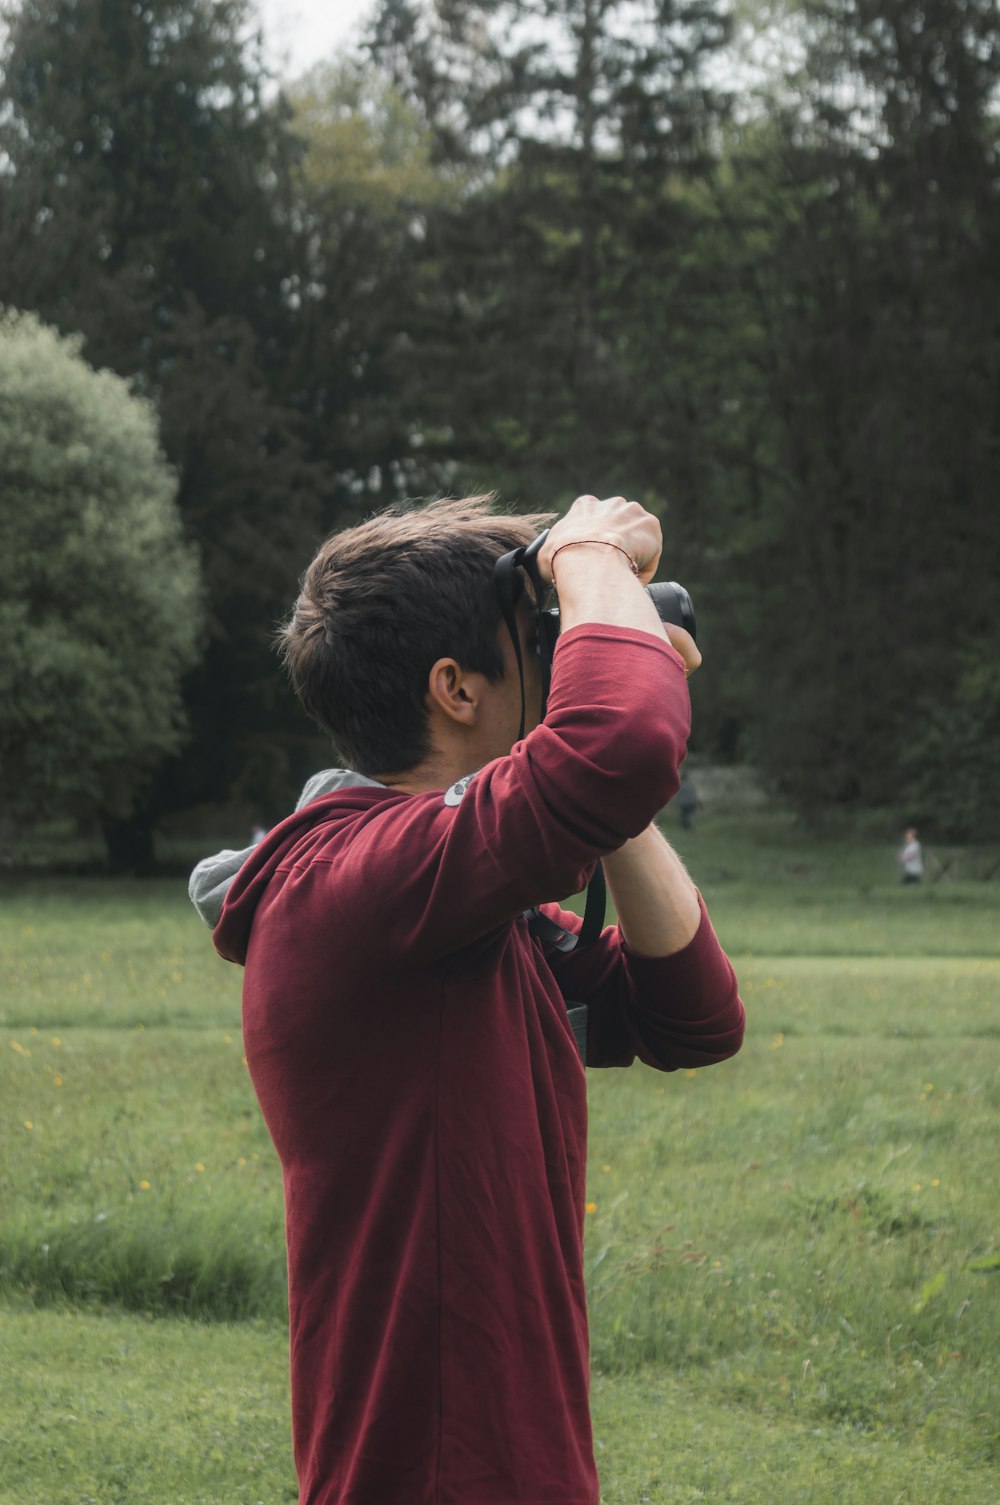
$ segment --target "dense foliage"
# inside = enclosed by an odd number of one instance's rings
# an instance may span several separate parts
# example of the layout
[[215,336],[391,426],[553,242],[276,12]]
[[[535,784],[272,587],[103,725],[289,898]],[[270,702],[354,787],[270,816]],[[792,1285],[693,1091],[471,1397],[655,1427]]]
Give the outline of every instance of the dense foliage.
[[283,110],[264,101],[265,74],[256,47],[246,36],[246,0],[153,0],[141,5],[106,5],[94,0],[27,0],[10,15],[0,140],[0,302],[37,311],[64,330],[83,332],[86,358],[130,378],[158,403],[164,447],[180,478],[178,497],[188,537],[198,544],[210,608],[204,656],[183,687],[193,736],[131,813],[134,842],[148,850],[151,823],[171,808],[223,797],[243,785],[260,800],[279,782],[304,728],[273,666],[269,637],[319,527],[319,482],[309,466],[286,385],[295,322],[288,295],[301,261],[288,182],[297,150]]
[[37,819],[73,812],[127,815],[138,787],[183,740],[179,680],[196,659],[202,612],[199,571],[192,547],[183,541],[176,503],[176,480],[160,452],[155,414],[118,376],[89,369],[78,354],[79,341],[59,337],[28,314],[0,319],[0,753],[0,791],[6,818]]
[[[880,806],[958,837],[1000,831],[996,612],[1000,358],[1000,16],[991,0],[808,0],[767,13],[693,0],[378,0],[364,50],[316,69],[282,96],[270,88],[244,0],[153,0],[141,7],[106,7],[97,0],[21,0],[11,11],[0,118],[0,299],[84,334],[87,356],[136,379],[158,404],[188,533],[201,550],[210,607],[206,655],[184,690],[194,735],[184,758],[167,764],[135,819],[237,793],[277,815],[296,777],[321,756],[281,685],[268,642],[317,536],[394,496],[497,486],[519,506],[562,505],[582,490],[634,494],[665,515],[668,570],[696,591],[708,667],[697,684],[696,748],[716,756],[747,756],[801,808]],[[752,57],[784,58],[753,75]]]

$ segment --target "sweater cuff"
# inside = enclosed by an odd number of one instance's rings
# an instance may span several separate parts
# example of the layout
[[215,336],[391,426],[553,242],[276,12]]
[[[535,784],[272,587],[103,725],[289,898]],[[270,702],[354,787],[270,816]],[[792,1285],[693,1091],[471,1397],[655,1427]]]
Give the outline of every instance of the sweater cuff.
[[616,643],[629,643],[639,647],[659,652],[676,663],[686,675],[685,660],[667,639],[657,634],[640,629],[599,622],[583,622],[559,634],[557,638],[554,657],[558,655],[562,646],[571,644],[578,639]]
[[679,951],[663,957],[640,956],[633,952],[622,937],[621,946],[631,980],[641,996],[650,997],[669,995],[671,1002],[671,1015],[676,1019],[695,1019],[718,1011],[720,994],[735,993],[735,980],[732,968],[717,938],[700,892],[698,896],[701,918],[698,930],[690,942]]

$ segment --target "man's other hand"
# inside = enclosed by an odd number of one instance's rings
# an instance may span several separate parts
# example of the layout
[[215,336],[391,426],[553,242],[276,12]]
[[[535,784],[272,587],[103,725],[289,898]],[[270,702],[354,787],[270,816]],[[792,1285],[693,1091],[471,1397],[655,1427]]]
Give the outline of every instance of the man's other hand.
[[696,671],[702,662],[702,655],[693,637],[684,627],[670,623],[664,623],[666,634],[671,644],[684,660],[686,674],[689,676]]

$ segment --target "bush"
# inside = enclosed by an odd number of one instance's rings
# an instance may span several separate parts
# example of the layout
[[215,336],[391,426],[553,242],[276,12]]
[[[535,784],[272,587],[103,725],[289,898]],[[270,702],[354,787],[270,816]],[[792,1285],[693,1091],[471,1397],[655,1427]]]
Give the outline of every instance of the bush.
[[10,818],[22,823],[43,813],[127,816],[139,787],[164,757],[180,748],[185,736],[178,689],[181,676],[196,660],[201,619],[200,574],[195,551],[182,537],[174,477],[161,454],[155,412],[116,375],[92,370],[80,356],[80,340],[60,336],[29,314],[0,315],[0,633],[5,648],[0,665],[0,794]]

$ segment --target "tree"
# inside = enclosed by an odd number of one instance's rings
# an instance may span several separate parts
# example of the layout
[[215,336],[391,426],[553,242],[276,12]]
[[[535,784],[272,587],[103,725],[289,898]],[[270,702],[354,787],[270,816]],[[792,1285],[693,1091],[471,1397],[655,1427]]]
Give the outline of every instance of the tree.
[[309,459],[292,376],[304,266],[292,184],[298,151],[282,100],[267,97],[269,78],[250,28],[248,0],[148,0],[140,6],[93,0],[24,0],[9,12],[0,118],[0,302],[34,310],[62,330],[82,332],[86,357],[133,380],[159,407],[165,452],[176,469],[186,534],[200,547],[208,604],[206,657],[183,687],[193,738],[146,789],[132,823],[148,832],[163,813],[241,793],[264,808],[281,807],[302,769],[292,766],[305,743],[297,708],[276,672],[270,639],[318,533],[326,481]]
[[179,687],[182,674],[196,661],[203,616],[196,551],[184,541],[176,500],[177,483],[160,450],[155,412],[114,374],[91,370],[80,357],[81,339],[61,337],[32,316],[7,313],[0,321],[0,632],[5,646],[0,665],[0,789],[9,816],[25,821],[56,814],[127,815],[138,792],[165,756],[178,750],[186,736]]
[[345,56],[330,64],[319,64],[289,89],[292,127],[304,148],[296,183],[309,266],[299,311],[300,331],[292,380],[309,429],[311,453],[335,479],[334,507],[337,515],[355,513],[397,494],[423,489],[411,463],[413,412],[404,353],[418,323],[428,220],[458,198],[463,174],[432,162],[433,137],[421,114],[371,61]]
[[371,50],[429,122],[439,160],[463,162],[468,178],[459,202],[429,219],[425,278],[411,331],[415,422],[423,442],[416,462],[479,483],[498,475],[506,491],[540,504],[592,485],[630,486],[658,507],[672,488],[669,468],[643,469],[644,436],[652,423],[661,438],[657,458],[681,445],[688,415],[670,402],[665,369],[653,386],[635,364],[632,332],[647,326],[651,311],[637,299],[637,254],[677,237],[670,183],[710,172],[724,102],[708,83],[708,64],[727,40],[728,20],[720,8],[678,0],[457,0],[445,6],[386,0],[375,13]]
[[[973,705],[983,722],[996,681],[970,666],[991,662],[995,639],[991,561],[1000,557],[996,488],[998,342],[995,317],[1000,244],[995,98],[1000,79],[1000,26],[994,6],[945,0],[923,7],[833,1],[809,6],[812,51],[800,110],[747,131],[735,142],[715,200],[715,238],[703,237],[698,274],[704,281],[709,267],[737,306],[719,383],[729,411],[715,426],[731,464],[723,487],[716,487],[716,542],[733,645],[732,684],[751,754],[801,807],[814,810],[831,802],[926,809],[929,787],[948,788],[955,766],[979,782],[969,802],[996,809],[988,787],[990,760],[972,756]],[[953,817],[941,799],[933,809],[942,832]],[[957,741],[950,758],[940,729],[951,724]]]
[[161,379],[159,338],[170,338],[184,313],[243,320],[279,356],[290,311],[280,296],[280,281],[291,271],[283,195],[294,148],[280,102],[273,107],[264,100],[267,72],[247,29],[248,0],[148,0],[144,5],[106,4],[99,0],[23,0],[7,12],[0,142],[4,150],[1,296],[43,308],[54,323],[83,330],[99,358]]

